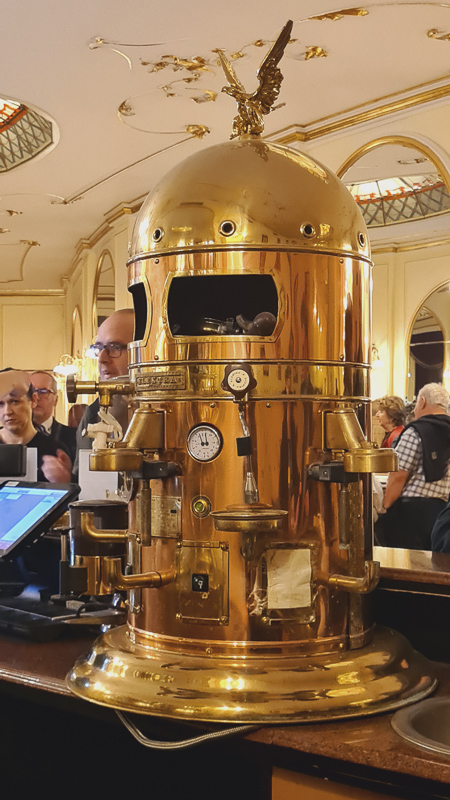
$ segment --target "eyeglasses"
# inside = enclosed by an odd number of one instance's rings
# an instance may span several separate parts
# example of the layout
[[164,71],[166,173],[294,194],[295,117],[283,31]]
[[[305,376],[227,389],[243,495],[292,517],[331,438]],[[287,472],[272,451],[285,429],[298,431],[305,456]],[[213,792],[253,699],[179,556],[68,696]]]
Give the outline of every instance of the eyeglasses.
[[46,396],[51,394],[55,394],[57,393],[53,391],[45,388],[37,388],[39,389],[34,389],[34,392],[39,395],[42,396]]
[[105,345],[98,343],[94,343],[91,347],[91,351],[94,357],[98,358],[104,349],[108,357],[117,358],[121,355],[123,351],[127,350],[127,345],[122,344],[118,343],[112,343]]

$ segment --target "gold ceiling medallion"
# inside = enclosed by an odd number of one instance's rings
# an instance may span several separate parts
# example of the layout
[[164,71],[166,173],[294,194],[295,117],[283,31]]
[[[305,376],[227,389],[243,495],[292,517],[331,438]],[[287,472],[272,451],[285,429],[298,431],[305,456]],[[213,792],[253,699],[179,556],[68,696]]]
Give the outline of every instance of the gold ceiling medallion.
[[360,17],[368,15],[369,12],[365,9],[356,7],[357,8],[344,9],[337,11],[315,16],[308,18],[311,20],[318,20],[322,21],[326,20],[331,21],[337,21],[347,16]]
[[450,39],[450,33],[448,32],[443,32],[436,29],[431,29],[427,32],[427,36],[434,39],[444,41],[449,41]]
[[283,55],[286,47],[290,40],[293,23],[290,19],[286,24],[258,70],[259,88],[252,94],[246,93],[244,87],[237,77],[231,64],[221,49],[216,50],[230,86],[223,87],[222,91],[234,97],[238,106],[238,115],[234,118],[231,138],[246,135],[260,136],[264,129],[263,116],[273,111],[273,105],[278,96],[283,78],[281,71],[277,66]]

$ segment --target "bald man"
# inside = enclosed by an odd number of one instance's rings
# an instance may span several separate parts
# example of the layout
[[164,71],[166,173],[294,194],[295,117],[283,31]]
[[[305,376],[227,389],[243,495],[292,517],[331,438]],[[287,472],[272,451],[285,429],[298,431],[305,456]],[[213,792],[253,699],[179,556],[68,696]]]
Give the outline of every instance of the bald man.
[[0,423],[3,427],[0,431],[0,441],[5,444],[18,444],[37,449],[38,459],[38,480],[54,483],[70,483],[72,478],[70,458],[64,450],[57,447],[56,442],[49,436],[35,429],[32,418],[33,410],[37,402],[37,398],[30,380],[28,373],[20,370],[8,369],[0,372]]
[[[119,309],[109,316],[99,327],[95,341],[92,348],[98,359],[99,369],[99,377],[101,381],[109,380],[123,376],[128,376],[128,359],[127,346],[134,338],[134,311],[130,309]],[[83,434],[89,424],[99,423],[99,402],[97,398],[86,410],[77,429],[77,455],[74,467],[75,475],[78,471],[78,449],[91,449],[93,440]],[[119,395],[113,397],[112,413],[125,430],[128,424],[128,405],[126,399]]]

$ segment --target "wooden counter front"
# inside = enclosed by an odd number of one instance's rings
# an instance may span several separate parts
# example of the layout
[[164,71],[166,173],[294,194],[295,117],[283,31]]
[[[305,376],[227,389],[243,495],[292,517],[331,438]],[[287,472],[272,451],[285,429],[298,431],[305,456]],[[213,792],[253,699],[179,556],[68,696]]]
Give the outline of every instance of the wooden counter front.
[[[270,798],[268,769],[276,768],[352,786],[352,792],[364,789],[377,792],[379,797],[432,798],[450,798],[450,760],[409,745],[394,732],[390,724],[391,715],[386,714],[342,721],[260,728],[242,738],[223,740],[190,750],[186,768],[193,776],[192,797],[197,797],[194,776],[217,771],[216,757],[221,764],[226,754],[228,777],[222,776],[213,798],[226,797],[233,791],[234,799],[248,798],[248,782],[259,787],[255,799]],[[90,743],[95,730],[101,731],[96,740],[116,742],[135,764],[135,781],[140,784],[146,771],[157,758],[157,763],[181,764],[179,751],[163,754],[146,750],[119,724],[114,710],[101,708],[73,697],[65,685],[65,676],[77,658],[89,649],[92,638],[62,639],[52,643],[39,644],[3,636],[0,640],[0,687],[4,696],[14,689],[9,711],[11,719],[22,713],[33,714],[33,700],[39,709],[38,716],[42,720],[42,706],[49,708],[44,713],[54,734],[67,737],[69,762],[71,753],[77,762],[76,748],[72,739],[79,728],[86,730]],[[199,731],[189,726],[146,716],[132,715],[137,725],[153,738],[170,738],[173,729],[175,738],[188,738]],[[450,665],[435,665],[440,682],[439,693],[450,694]],[[117,770],[117,749],[110,751],[111,764],[116,771],[115,782],[126,781]],[[183,779],[183,800],[190,797],[186,773]],[[63,701],[59,715],[55,718],[55,699],[50,703],[52,697]],[[234,770],[241,775],[237,786],[229,786]],[[160,782],[166,788],[167,775]]]

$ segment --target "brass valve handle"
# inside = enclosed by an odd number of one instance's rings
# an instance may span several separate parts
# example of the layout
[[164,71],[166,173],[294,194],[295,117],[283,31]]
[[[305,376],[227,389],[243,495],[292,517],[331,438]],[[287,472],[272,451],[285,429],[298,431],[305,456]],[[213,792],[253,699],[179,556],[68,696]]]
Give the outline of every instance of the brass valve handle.
[[111,405],[111,397],[115,394],[131,394],[134,390],[133,384],[127,380],[105,381],[76,381],[74,375],[69,375],[66,381],[66,394],[67,398],[70,403],[75,403],[79,394],[99,394],[100,405],[107,408]]

